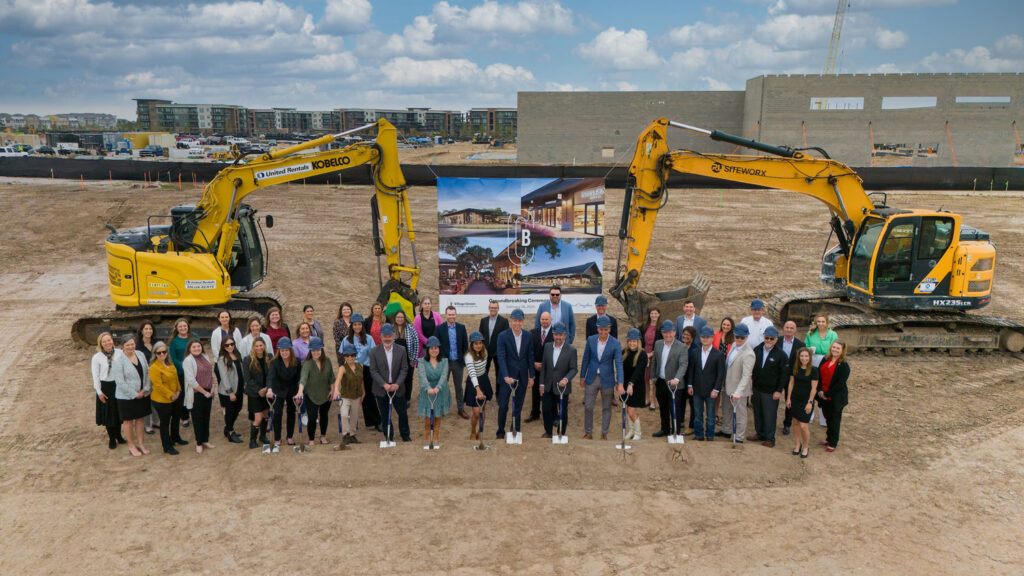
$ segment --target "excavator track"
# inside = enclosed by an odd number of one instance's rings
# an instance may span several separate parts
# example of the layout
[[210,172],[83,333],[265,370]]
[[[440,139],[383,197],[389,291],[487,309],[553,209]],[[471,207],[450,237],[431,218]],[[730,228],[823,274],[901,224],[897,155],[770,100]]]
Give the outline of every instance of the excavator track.
[[228,302],[222,305],[206,307],[167,307],[121,308],[79,318],[72,326],[71,335],[76,342],[87,345],[95,345],[99,335],[104,332],[110,332],[117,342],[122,336],[135,332],[142,321],[148,320],[154,323],[156,340],[167,340],[173,336],[173,322],[182,317],[189,319],[193,331],[199,335],[201,339],[207,340],[213,329],[218,326],[217,315],[222,308],[230,310],[236,327],[244,332],[248,320],[255,317],[262,321],[270,308],[276,306],[283,309],[285,301],[280,293],[273,291],[251,291],[246,293],[237,294]]
[[848,345],[848,351],[877,350],[891,356],[912,351],[947,352],[954,357],[968,352],[981,353],[1003,352],[1018,355],[1024,348],[1024,324],[999,317],[963,313],[875,310],[847,300],[844,291],[836,289],[781,292],[766,302],[766,313],[780,324],[791,319],[800,327],[809,327],[814,314],[824,312],[829,316],[829,324]]

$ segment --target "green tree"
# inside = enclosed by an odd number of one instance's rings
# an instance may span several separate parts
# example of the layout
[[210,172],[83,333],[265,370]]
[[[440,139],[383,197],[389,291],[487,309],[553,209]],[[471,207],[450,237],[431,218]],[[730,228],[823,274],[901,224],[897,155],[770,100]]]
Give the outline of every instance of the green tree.
[[439,250],[446,253],[454,256],[457,255],[465,249],[468,244],[468,239],[464,237],[451,237],[447,238],[439,238]]

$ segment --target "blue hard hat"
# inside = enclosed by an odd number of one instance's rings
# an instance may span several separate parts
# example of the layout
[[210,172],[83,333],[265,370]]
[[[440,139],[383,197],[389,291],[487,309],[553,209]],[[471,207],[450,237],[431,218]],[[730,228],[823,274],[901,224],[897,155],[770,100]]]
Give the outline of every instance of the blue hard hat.
[[440,343],[439,339],[435,336],[432,336],[427,340],[426,345],[427,348],[434,347],[440,347]]
[[700,332],[700,338],[709,338],[714,337],[714,330],[710,326],[704,325]]
[[343,356],[349,356],[349,355],[353,356],[357,355],[357,350],[353,343],[346,341],[343,344],[341,352]]
[[661,326],[661,331],[666,332],[675,331],[676,329],[675,324],[669,320],[665,320]]
[[287,337],[283,337],[278,340],[276,348],[279,350],[284,349],[291,350],[293,347],[291,339]]
[[749,307],[753,310],[763,310],[765,306],[764,305],[763,301],[759,299],[754,299]]
[[606,316],[602,316],[597,319],[596,324],[597,328],[611,328],[611,322],[610,318]]
[[777,329],[773,326],[770,326],[764,330],[764,337],[778,338],[779,334]]
[[350,319],[350,323],[362,323],[364,322],[364,318],[361,314],[357,313],[353,313]]
[[567,335],[567,329],[564,323],[560,322],[556,322],[552,327],[551,331],[553,335]]
[[318,337],[314,337],[310,339],[309,347],[309,351],[314,351],[323,350],[324,346],[322,339]]
[[385,323],[381,328],[380,332],[381,336],[385,336],[394,335],[395,331],[393,325],[389,323]]
[[485,341],[485,339],[482,333],[478,331],[475,331],[470,334],[469,338],[469,342]]
[[607,306],[608,302],[607,298],[603,295],[599,295],[596,299],[595,301],[595,305],[598,306]]
[[525,315],[521,309],[517,308],[512,311],[510,315],[510,319],[525,320]]
[[628,332],[626,338],[628,340],[641,340],[641,334],[639,330],[635,328],[631,328]]
[[750,333],[749,329],[747,325],[741,323],[736,326],[733,331],[735,337],[740,338],[747,338]]

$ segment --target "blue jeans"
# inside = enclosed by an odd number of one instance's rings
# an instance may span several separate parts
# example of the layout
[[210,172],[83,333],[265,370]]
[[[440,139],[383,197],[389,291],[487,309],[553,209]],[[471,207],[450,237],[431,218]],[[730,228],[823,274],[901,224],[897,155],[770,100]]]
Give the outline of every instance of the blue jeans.
[[699,439],[702,438],[714,438],[715,416],[714,412],[715,400],[709,397],[704,397],[697,395],[693,395],[694,409],[693,408],[695,437]]

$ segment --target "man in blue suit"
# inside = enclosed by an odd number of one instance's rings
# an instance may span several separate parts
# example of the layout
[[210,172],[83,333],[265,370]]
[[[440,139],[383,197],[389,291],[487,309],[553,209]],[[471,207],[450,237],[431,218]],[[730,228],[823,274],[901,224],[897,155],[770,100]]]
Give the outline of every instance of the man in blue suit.
[[684,302],[684,314],[676,318],[676,333],[680,336],[685,327],[692,326],[699,336],[703,327],[707,325],[706,320],[696,314],[696,309],[695,305],[692,301],[688,300]]
[[566,326],[567,332],[567,337],[566,342],[571,345],[573,343],[576,330],[573,308],[570,304],[561,300],[562,292],[560,286],[552,286],[549,290],[549,301],[541,303],[537,310],[534,329],[540,329],[540,316],[544,311],[550,314],[552,326],[560,322]]
[[618,340],[610,336],[611,324],[608,316],[597,319],[597,334],[587,339],[580,374],[585,386],[585,432],[584,439],[592,439],[594,409],[597,393],[601,392],[602,402],[602,430],[601,439],[606,441],[611,418],[611,403],[616,385],[622,385],[624,381],[621,346]]
[[515,393],[515,405],[512,416],[515,430],[521,431],[521,414],[528,387],[532,386],[535,372],[533,353],[534,348],[531,334],[523,330],[525,316],[522,310],[517,308],[510,315],[510,329],[501,332],[498,337],[497,353],[498,363],[498,403],[499,407],[497,439],[504,438],[507,413],[513,384],[518,381]]
[[468,350],[468,338],[466,326],[456,321],[457,313],[454,306],[448,306],[445,311],[445,323],[435,328],[435,333],[440,343],[441,357],[448,359],[449,372],[453,380],[459,416],[464,419],[469,418],[464,409],[463,384],[463,377],[465,366],[465,356]]

